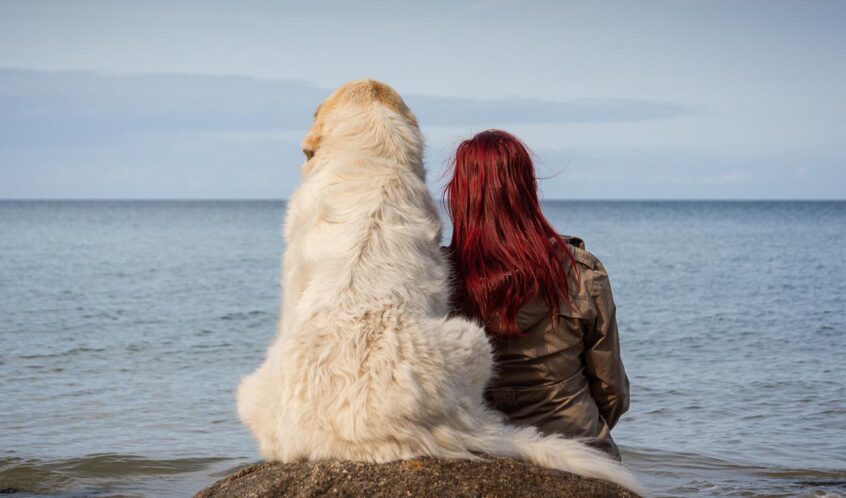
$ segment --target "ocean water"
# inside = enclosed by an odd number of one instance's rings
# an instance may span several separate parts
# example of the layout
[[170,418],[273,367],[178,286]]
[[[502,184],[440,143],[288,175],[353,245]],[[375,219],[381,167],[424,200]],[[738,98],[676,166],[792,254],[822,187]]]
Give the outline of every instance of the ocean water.
[[[234,390],[241,376],[256,368],[274,334],[278,310],[283,202],[30,202],[0,201],[0,490],[21,490],[15,496],[188,496],[237,467],[259,459],[254,442],[235,414]],[[846,496],[846,202],[596,202],[546,202],[545,213],[562,233],[581,236],[609,270],[616,300],[625,363],[632,383],[632,404],[614,432],[628,463],[656,496]]]

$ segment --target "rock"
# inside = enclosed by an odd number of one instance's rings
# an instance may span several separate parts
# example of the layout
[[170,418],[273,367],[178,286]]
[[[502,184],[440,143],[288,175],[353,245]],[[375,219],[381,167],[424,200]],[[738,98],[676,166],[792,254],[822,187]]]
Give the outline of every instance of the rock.
[[636,497],[636,495],[615,484],[562,472],[508,459],[495,459],[484,461],[419,459],[380,464],[339,461],[306,462],[287,464],[265,462],[245,467],[196,494],[194,498],[248,497],[252,498],[305,497],[450,497],[482,497],[486,498],[513,497]]

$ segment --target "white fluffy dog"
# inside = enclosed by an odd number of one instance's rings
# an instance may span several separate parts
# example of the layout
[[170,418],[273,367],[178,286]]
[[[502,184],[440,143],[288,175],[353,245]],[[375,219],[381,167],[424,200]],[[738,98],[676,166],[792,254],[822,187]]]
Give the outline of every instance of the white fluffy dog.
[[350,82],[334,92],[319,108],[302,148],[308,159],[302,167],[303,183],[289,201],[285,229],[287,245],[283,268],[283,299],[279,333],[260,369],[244,379],[237,392],[240,418],[254,433],[264,458],[279,461],[338,459],[381,462],[424,456],[473,459],[482,454],[523,459],[540,465],[615,482],[634,490],[640,489],[632,474],[599,452],[571,439],[541,436],[534,428],[520,428],[504,424],[501,417],[485,406],[482,394],[493,368],[491,348],[482,327],[461,318],[448,318],[448,267],[439,249],[441,227],[437,210],[425,185],[422,161],[422,137],[414,116],[393,89],[374,80]]

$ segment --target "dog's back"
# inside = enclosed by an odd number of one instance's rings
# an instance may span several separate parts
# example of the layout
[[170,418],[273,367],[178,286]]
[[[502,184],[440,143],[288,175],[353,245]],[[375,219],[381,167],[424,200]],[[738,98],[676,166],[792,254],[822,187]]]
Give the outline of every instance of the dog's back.
[[321,106],[303,146],[309,160],[303,165],[304,182],[289,202],[286,223],[287,248],[283,268],[283,303],[279,334],[260,370],[243,380],[238,396],[239,413],[246,424],[252,429],[266,458],[276,460],[337,458],[380,462],[422,456],[475,458],[473,452],[522,458],[544,465],[616,481],[630,488],[637,485],[628,473],[600,454],[574,441],[540,436],[534,429],[504,426],[499,416],[485,408],[481,395],[492,369],[490,346],[481,327],[459,318],[446,319],[448,293],[446,267],[439,249],[440,221],[424,182],[421,136],[414,117],[393,90],[379,82],[363,81],[341,87]]

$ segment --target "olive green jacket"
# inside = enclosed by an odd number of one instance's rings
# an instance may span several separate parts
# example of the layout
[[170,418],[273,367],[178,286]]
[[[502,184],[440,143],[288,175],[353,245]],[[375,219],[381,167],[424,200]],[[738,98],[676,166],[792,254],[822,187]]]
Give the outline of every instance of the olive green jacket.
[[489,385],[485,396],[490,405],[504,413],[512,423],[537,426],[544,433],[556,433],[575,438],[589,438],[589,442],[619,459],[619,453],[610,435],[611,430],[629,406],[629,382],[622,364],[613,297],[607,272],[601,262],[585,249],[584,242],[576,237],[564,237],[577,263],[578,276],[568,264],[569,302],[562,300],[558,316],[552,316],[546,303],[541,298],[526,305],[518,312],[517,325],[523,332],[522,336],[508,340],[493,340],[497,363],[497,373]]

